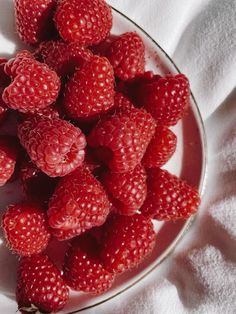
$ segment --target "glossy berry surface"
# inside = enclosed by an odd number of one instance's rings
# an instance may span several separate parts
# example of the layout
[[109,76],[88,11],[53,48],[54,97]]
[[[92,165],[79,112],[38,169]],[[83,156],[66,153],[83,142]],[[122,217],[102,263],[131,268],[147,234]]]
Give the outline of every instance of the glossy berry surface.
[[65,281],[69,287],[74,290],[86,292],[94,294],[99,294],[104,292],[110,288],[114,280],[114,274],[110,273],[105,269],[102,261],[99,255],[99,248],[98,244],[91,236],[87,235],[83,235],[72,241],[71,246],[66,255],[64,269],[64,275]]
[[136,214],[132,216],[123,216],[115,215],[106,223],[104,240],[101,255],[106,269],[111,272],[118,273],[137,267],[153,250],[155,242],[155,234],[151,220],[140,214]]
[[104,186],[110,195],[113,205],[118,213],[125,215],[133,215],[142,205],[146,197],[147,192],[146,179],[146,173],[144,167],[141,165],[137,165],[134,170],[124,173],[114,173],[107,171],[104,176],[102,181]]
[[18,57],[14,60],[9,60],[5,67],[5,71],[12,75],[12,82],[3,92],[3,101],[12,109],[18,110],[21,112],[36,112],[50,105],[57,99],[60,89],[61,83],[59,78],[56,73],[45,64],[39,62],[29,57]]
[[49,228],[47,222],[47,217],[45,212],[41,208],[36,205],[33,205],[29,203],[20,203],[20,204],[9,206],[3,216],[2,221],[2,225],[9,248],[14,252],[21,256],[29,256],[40,253],[45,250],[48,244],[50,237],[50,233]]
[[175,125],[183,116],[189,106],[189,96],[190,98],[189,82],[187,78],[184,74],[180,74],[176,75],[169,75],[165,77],[161,77],[157,80],[151,83],[145,84],[138,89],[136,93],[136,98],[140,106],[144,106],[145,109],[152,114],[152,115],[156,120],[158,125],[170,126]]
[[84,136],[80,129],[74,126],[65,120],[57,119],[53,120],[48,118],[35,118],[33,119],[24,121],[18,128],[18,135],[21,143],[26,150],[32,160],[36,165],[40,169],[49,176],[52,177],[65,176],[74,170],[83,163],[85,153],[84,149],[86,145],[86,141]]
[[197,210],[200,204],[200,197],[196,189],[190,186],[184,181],[169,173],[168,171],[160,169],[151,169],[147,171],[148,176],[147,183],[148,190],[147,197],[141,209],[142,213],[147,216],[159,220],[163,220],[170,221],[168,220],[187,219],[191,215],[193,215]]
[[12,176],[14,172],[16,164],[18,152],[18,146],[17,142],[14,137],[3,135],[1,135],[0,138],[0,187],[6,184],[7,182]]
[[63,0],[58,3],[56,11],[54,18],[57,29],[60,35],[64,41],[69,42],[78,42],[82,45],[88,46],[90,45],[97,44],[107,37],[110,31],[112,24],[112,16],[111,9],[107,3],[103,0]]
[[52,20],[53,12],[55,7],[56,1],[54,0],[15,0],[15,13],[16,25],[17,31],[22,41],[28,44],[35,44],[41,41],[46,38],[51,34],[53,29],[52,26],[53,25]]
[[133,170],[140,162],[155,131],[155,120],[144,110],[135,109],[124,113],[120,112],[99,122],[91,132],[88,138],[88,144],[92,147],[94,147],[97,155],[101,160],[107,164],[111,171],[121,173]]
[[[68,300],[69,294],[68,288],[63,280],[59,270],[49,258],[45,255],[37,255],[21,259],[18,271],[17,281],[16,298],[20,309],[22,313],[32,312],[37,313],[37,309],[41,313],[53,313],[63,309]],[[33,304],[34,309],[31,308]]]
[[131,80],[136,76],[141,74],[144,72],[145,60],[145,48],[142,40],[138,34],[134,32],[131,32],[123,34],[113,41],[106,54],[114,69],[115,74],[119,79],[124,80]]
[[59,240],[81,234],[84,231],[93,227],[101,225],[105,222],[110,209],[110,204],[107,196],[100,182],[91,174],[89,170],[83,167],[80,167],[71,174],[60,180],[60,181],[49,203],[48,215],[49,219],[49,223],[52,228],[55,229],[55,235],[58,235]]
[[167,127],[157,126],[156,129],[155,134],[148,146],[143,159],[142,162],[145,167],[150,168],[157,168],[161,167],[171,158],[174,153],[176,149],[177,142],[177,138],[175,134],[169,129]]
[[90,118],[108,111],[114,104],[114,76],[112,67],[107,59],[103,57],[94,56],[93,58],[82,66],[80,70],[76,71],[75,73],[69,81],[66,86],[64,94],[64,104],[69,116],[75,119],[84,118]]

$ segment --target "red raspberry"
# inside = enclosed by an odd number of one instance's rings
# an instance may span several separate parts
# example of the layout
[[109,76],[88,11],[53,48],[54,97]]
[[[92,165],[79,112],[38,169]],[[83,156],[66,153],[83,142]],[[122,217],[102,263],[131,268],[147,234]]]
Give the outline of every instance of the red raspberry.
[[34,256],[21,259],[18,271],[16,298],[21,312],[26,313],[32,312],[37,313],[55,313],[63,308],[68,300],[69,294],[68,288],[62,278],[59,270],[49,258],[47,255],[36,255]]
[[55,6],[56,0],[15,0],[15,14],[17,31],[22,41],[28,44],[35,44],[47,38],[51,35],[53,29],[52,24],[53,26],[52,19],[53,13]]
[[157,168],[161,167],[171,158],[174,153],[176,149],[177,142],[177,138],[175,134],[169,129],[167,127],[161,126],[157,126],[156,129],[155,134],[148,147],[142,161],[143,165],[148,168]]
[[187,109],[189,105],[189,97],[190,95],[189,82],[186,76],[182,74],[180,74],[173,76],[169,75],[165,77],[159,79],[153,83],[145,84],[138,89],[137,90],[136,98],[140,106],[144,106],[147,111],[151,113],[156,120],[159,125],[163,125],[168,126],[175,125],[182,116]]
[[142,213],[147,216],[159,220],[163,220],[170,221],[168,220],[186,219],[197,211],[198,207],[200,203],[200,197],[198,193],[194,188],[190,186],[185,182],[165,170],[152,168],[154,169],[147,170],[148,175],[147,184],[148,190],[147,197],[141,209]]
[[126,215],[133,215],[142,205],[146,197],[147,192],[146,179],[146,172],[142,165],[137,165],[134,170],[122,174],[116,173],[106,172],[103,178],[103,183],[106,189],[112,198],[112,202],[116,209],[118,213]]
[[8,208],[4,215],[2,219],[2,226],[10,249],[21,256],[29,256],[40,253],[45,250],[48,244],[50,237],[49,226],[48,228],[46,213],[36,205],[32,205],[28,203],[20,203],[22,204],[13,205]]
[[2,94],[6,86],[7,86],[10,84],[10,80],[8,76],[5,73],[4,68],[7,61],[7,59],[0,58],[0,124],[5,120],[7,113],[8,110],[7,107],[2,98]]
[[5,66],[5,71],[13,76],[13,82],[4,90],[3,95],[3,100],[10,108],[19,110],[21,112],[33,112],[41,110],[46,107],[53,103],[57,98],[59,93],[61,84],[59,78],[56,73],[52,70],[45,64],[40,63],[33,59],[29,58],[24,58],[16,57],[15,62],[11,60]]
[[30,161],[28,160],[24,160],[21,166],[19,175],[22,186],[24,191],[28,198],[29,199],[43,206],[47,205],[47,204],[55,189],[56,185],[58,181],[55,179],[49,177],[45,174],[39,169]]
[[[34,63],[35,60],[33,55],[30,51],[26,50],[18,51],[15,57],[8,60],[8,62],[6,62],[4,66],[4,70],[6,74],[7,75],[13,78],[22,70],[21,68],[28,64]],[[8,85],[11,83],[9,82],[10,83],[6,85]]]
[[33,118],[35,119],[25,121],[18,127],[18,135],[21,143],[26,150],[32,160],[38,168],[51,177],[64,176],[71,172],[83,163],[85,153],[84,149],[86,145],[86,141],[84,136],[79,128],[77,128],[68,122],[63,120],[57,119],[54,120],[46,118]]
[[114,69],[115,74],[119,79],[124,80],[128,80],[132,79],[136,76],[144,72],[145,60],[145,48],[142,40],[138,34],[134,32],[130,32],[122,35],[117,38],[111,45],[107,52],[107,56],[112,65]]
[[110,34],[108,37],[107,37],[101,42],[97,45],[90,47],[91,51],[96,55],[102,56],[106,56],[108,50],[112,42],[114,42],[115,39],[119,36]]
[[28,120],[29,119],[33,119],[35,116],[40,117],[44,117],[49,118],[55,120],[53,119],[58,119],[60,116],[60,110],[59,106],[54,104],[55,105],[52,105],[36,112],[34,113],[29,112],[27,113],[20,113],[19,118],[20,116],[20,121]]
[[114,275],[105,270],[102,261],[99,256],[99,250],[98,245],[94,239],[89,235],[87,234],[75,239],[72,243],[71,247],[68,251],[66,255],[64,269],[64,277],[66,282],[68,286],[74,290],[81,291],[94,294],[99,294],[104,292],[110,288],[114,280]]
[[60,76],[70,75],[74,73],[75,69],[81,67],[85,61],[89,61],[91,59],[92,55],[91,51],[83,47],[77,42],[67,44],[61,41],[49,41],[41,43],[37,52],[43,62],[44,62]]
[[7,182],[12,176],[14,172],[16,164],[16,161],[18,153],[17,151],[18,149],[16,140],[12,137],[8,136],[1,135],[3,136],[0,136],[0,186],[4,186]]
[[110,272],[119,273],[136,267],[150,254],[154,247],[155,243],[155,234],[152,222],[139,213],[132,216],[113,216],[106,224],[106,232],[102,250],[101,253],[105,268]]
[[129,111],[135,108],[134,107],[134,106],[130,100],[124,95],[122,93],[116,92],[114,98],[114,110],[117,112],[124,112],[124,113]]
[[144,110],[134,109],[124,113],[119,113],[111,117],[109,117],[105,120],[98,123],[89,135],[88,140],[89,145],[96,148],[95,152],[100,159],[104,161],[108,165],[112,172],[116,172],[121,173],[133,170],[141,161],[148,145],[155,131],[155,120]]
[[104,0],[63,0],[58,3],[54,19],[56,26],[59,32],[61,37],[67,42],[77,42],[83,45],[87,46],[97,44],[103,40],[109,33],[111,29],[112,25],[112,15],[111,8],[106,4]]
[[76,71],[73,77],[69,81],[65,89],[64,103],[69,115],[73,118],[90,118],[107,111],[114,105],[114,76],[112,67],[107,59],[103,57],[95,56],[90,60],[92,61],[86,63],[82,66],[80,70]]
[[[110,204],[106,194],[102,186],[88,170],[82,167],[80,167],[71,174],[60,180],[58,185],[49,203],[48,215],[49,219],[49,223],[52,228],[59,230],[55,235],[58,234],[60,239],[67,237],[72,234],[72,236],[78,235],[86,230],[96,226],[102,225],[105,221],[110,209]],[[60,230],[66,231],[66,233],[60,232]]]

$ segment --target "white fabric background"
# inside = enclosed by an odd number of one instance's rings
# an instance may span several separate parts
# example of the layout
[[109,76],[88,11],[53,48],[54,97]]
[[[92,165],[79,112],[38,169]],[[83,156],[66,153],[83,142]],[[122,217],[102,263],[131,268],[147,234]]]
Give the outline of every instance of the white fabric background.
[[183,73],[187,74],[190,79],[191,87],[199,105],[206,127],[209,150],[209,160],[208,181],[201,209],[196,221],[184,240],[170,257],[157,269],[137,286],[94,310],[90,309],[87,313],[92,314],[183,314],[187,313],[216,314],[236,314],[236,123],[236,0],[149,0],[110,0],[109,3],[127,15],[145,29],[167,52],[174,60]]
[[[109,0],[109,3],[127,15],[145,29],[167,52],[174,60],[183,73],[187,74],[190,79],[192,89],[198,103],[206,125],[209,149],[209,164],[208,183],[199,215],[191,230],[174,252],[165,262],[139,284],[120,296],[94,309],[90,309],[85,313],[92,314],[181,314],[189,313],[214,314],[236,314],[236,124],[236,7],[236,0]],[[8,32],[7,26],[14,22],[9,20],[9,14],[1,14],[0,29],[2,34],[12,35],[10,40],[14,41],[16,34]],[[9,12],[9,7],[6,1],[0,0],[0,12]],[[0,299],[1,313],[10,314],[7,308],[2,307],[5,301],[4,297]],[[12,280],[4,277],[4,269],[2,269],[0,280]],[[9,46],[9,50],[14,50],[13,46]]]

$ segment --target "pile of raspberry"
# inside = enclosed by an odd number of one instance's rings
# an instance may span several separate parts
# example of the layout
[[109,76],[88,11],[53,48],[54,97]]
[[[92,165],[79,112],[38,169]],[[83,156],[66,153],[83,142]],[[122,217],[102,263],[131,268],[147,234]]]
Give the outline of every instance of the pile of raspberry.
[[[177,137],[169,127],[174,126],[188,110],[190,93],[188,80],[184,74],[161,76],[145,70],[145,47],[138,33],[130,32],[118,36],[110,35],[112,24],[112,10],[104,0],[15,0],[16,29],[22,41],[31,46],[28,50],[18,51],[11,60],[0,59],[0,118],[1,126],[13,121],[17,121],[15,136],[0,132],[0,186],[17,179],[21,182],[25,197],[21,203],[8,205],[2,218],[2,226],[8,248],[20,257],[17,280],[16,298],[21,313],[53,313],[62,309],[67,303],[70,289],[87,293],[100,294],[109,289],[117,276],[138,266],[153,251],[156,236],[152,220],[174,221],[178,219],[186,219],[197,211],[200,201],[197,190],[162,168],[175,152]],[[63,263],[51,258],[49,246],[56,249],[63,240],[66,250]],[[12,120],[9,116],[16,116],[17,120]]]

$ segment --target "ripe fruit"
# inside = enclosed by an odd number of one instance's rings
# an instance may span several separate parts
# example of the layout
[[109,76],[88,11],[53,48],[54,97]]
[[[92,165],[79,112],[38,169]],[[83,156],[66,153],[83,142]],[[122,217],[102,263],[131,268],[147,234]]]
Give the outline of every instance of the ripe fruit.
[[148,146],[142,161],[143,165],[148,168],[157,168],[161,167],[171,158],[174,153],[176,149],[177,142],[177,138],[175,134],[169,129],[167,127],[157,126],[156,129],[155,134]]
[[47,204],[55,189],[58,180],[50,177],[45,174],[30,161],[25,159],[21,165],[19,177],[20,177],[21,184],[26,195],[29,199],[43,206],[47,206]]
[[14,172],[18,153],[17,141],[12,137],[11,136],[1,135],[0,138],[0,186],[4,186],[7,182],[12,176]]
[[189,105],[189,99],[190,93],[189,86],[189,82],[187,78],[184,74],[179,74],[174,76],[170,75],[158,79],[152,83],[144,84],[137,89],[136,96],[139,105],[144,107],[148,112],[150,112],[157,122],[157,124],[167,126],[175,125],[181,117],[182,118]]
[[33,205],[29,203],[23,203],[14,205],[8,207],[2,219],[2,225],[9,248],[16,253],[21,256],[29,256],[40,253],[46,249],[50,236],[49,228],[47,223],[46,214],[43,210],[36,205]]
[[121,216],[115,215],[105,224],[106,232],[103,244],[103,248],[101,254],[105,268],[110,272],[119,273],[136,267],[150,254],[154,247],[155,243],[155,234],[151,220],[140,214],[136,214],[132,216]]
[[23,123],[19,125],[18,131],[18,135],[21,143],[26,150],[32,160],[38,168],[51,177],[64,176],[70,173],[83,163],[85,153],[84,149],[86,145],[85,137],[79,128],[77,128],[65,120],[57,119],[53,120],[48,118],[36,118],[24,121]]
[[30,57],[18,56],[13,60],[9,60],[5,67],[5,72],[12,76],[13,80],[11,84],[5,89],[2,96],[4,101],[10,108],[19,110],[21,112],[35,112],[43,109],[51,104],[57,99],[61,85],[60,80],[56,73],[45,64],[40,63]]
[[109,171],[106,172],[103,178],[103,184],[106,189],[111,196],[112,202],[117,212],[124,215],[133,215],[142,205],[146,197],[147,192],[146,179],[146,174],[145,170],[142,165],[137,165],[134,170],[124,173],[113,173]]
[[128,112],[133,109],[134,109],[134,105],[132,103],[126,96],[119,92],[116,92],[114,98],[114,108],[113,108],[115,112]]
[[80,68],[85,62],[90,60],[93,54],[87,49],[76,42],[67,44],[62,41],[55,41],[51,40],[51,41],[42,42],[39,47],[37,51],[37,55],[39,56],[40,60],[44,62],[60,76],[70,75],[74,73],[76,69]]
[[53,29],[52,26],[52,17],[56,2],[55,0],[15,0],[15,11],[16,25],[17,31],[22,41],[28,44],[36,44],[51,35]]
[[87,46],[100,43],[109,33],[112,26],[112,16],[111,9],[107,3],[103,0],[63,0],[58,3],[54,19],[55,20],[55,24],[60,35],[66,42],[77,42],[83,45]]
[[110,209],[110,204],[106,194],[102,186],[90,172],[85,167],[80,167],[69,175],[60,180],[58,185],[49,203],[48,215],[49,219],[49,223],[51,227],[57,230],[53,235],[59,234],[59,239],[68,238],[72,236],[78,235],[86,230],[96,226],[102,225],[106,219]]
[[159,220],[167,220],[187,219],[188,217],[196,212],[200,203],[200,197],[198,193],[194,188],[190,186],[185,182],[165,170],[152,168],[154,169],[147,170],[148,177],[147,182],[148,192],[147,197],[140,211],[146,216]]
[[148,145],[155,131],[155,120],[144,110],[134,109],[124,113],[122,112],[103,120],[99,121],[88,137],[88,144],[95,149],[96,154],[100,159],[106,163],[112,172],[122,173],[133,170],[141,161]]
[[10,81],[9,77],[5,74],[4,69],[4,67],[7,61],[7,59],[0,58],[0,124],[5,120],[7,113],[8,110],[5,103],[4,102],[2,98],[3,90],[4,92],[5,87],[9,85]]
[[111,45],[107,52],[107,56],[110,62],[114,69],[115,74],[119,79],[124,80],[131,80],[136,76],[141,74],[144,72],[145,60],[145,48],[142,40],[138,34],[134,32],[130,32],[123,34],[111,43]]
[[16,296],[20,311],[26,313],[30,312],[39,313],[55,313],[63,308],[68,300],[69,294],[68,288],[64,282],[58,269],[46,255],[36,255],[34,256],[21,259],[18,271],[17,282]]
[[105,270],[102,261],[99,256],[99,248],[98,244],[91,236],[86,234],[79,237],[72,241],[71,246],[66,255],[64,269],[64,279],[68,286],[74,290],[86,292],[94,294],[99,294],[104,292],[110,288],[114,280],[114,275]]
[[113,70],[108,60],[104,57],[94,56],[91,60],[83,65],[73,76],[69,81],[66,86],[64,94],[64,103],[69,116],[75,119],[84,118],[91,118],[107,111],[114,105],[114,77]]

